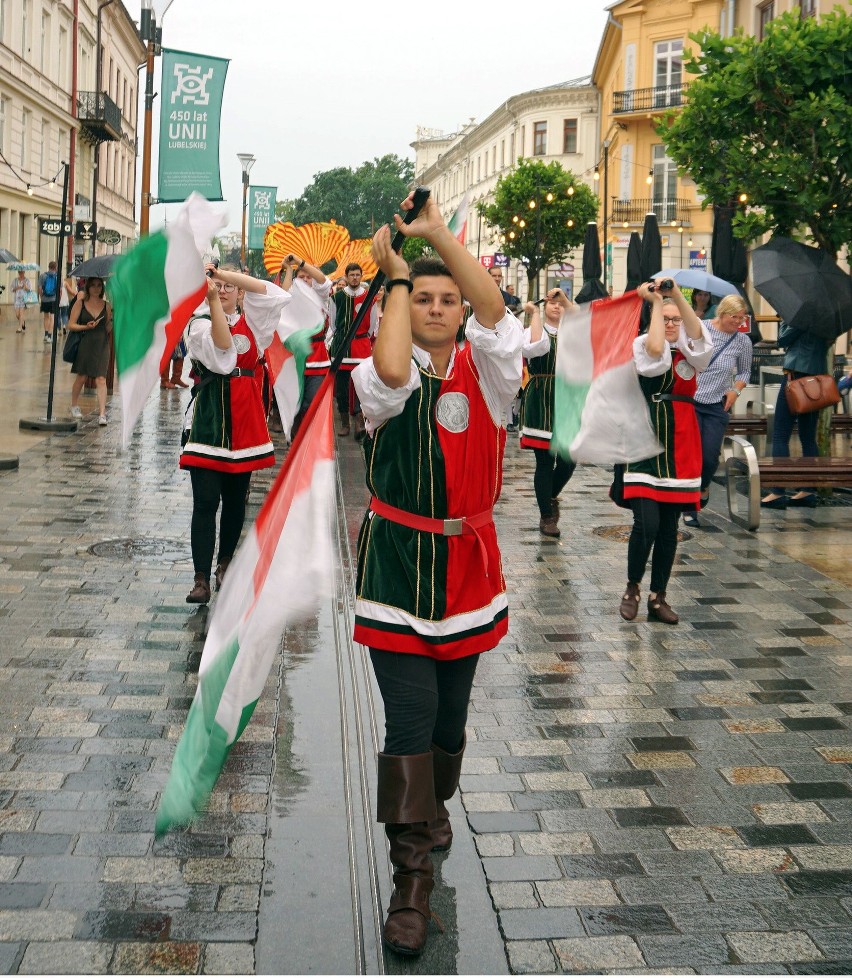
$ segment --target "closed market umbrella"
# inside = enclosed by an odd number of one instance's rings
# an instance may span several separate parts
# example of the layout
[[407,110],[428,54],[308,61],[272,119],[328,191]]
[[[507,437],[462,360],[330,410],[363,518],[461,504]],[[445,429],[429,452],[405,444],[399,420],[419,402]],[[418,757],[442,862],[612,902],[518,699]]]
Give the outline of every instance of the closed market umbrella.
[[634,231],[630,234],[627,251],[626,262],[626,279],[625,292],[634,290],[640,285],[642,280],[641,271],[641,253],[642,239],[638,232]]
[[833,341],[844,332],[852,328],[852,278],[839,267],[828,252],[782,237],[777,237],[752,252],[752,271],[754,287],[771,304],[782,319],[795,328],[812,332],[828,341]]
[[584,303],[606,297],[608,293],[602,283],[601,279],[602,269],[598,231],[596,222],[591,221],[587,225],[584,242],[582,265],[583,285],[580,291],[575,297],[575,302]]
[[738,292],[746,303],[750,316],[751,327],[750,335],[753,342],[759,342],[762,338],[751,303],[745,289],[745,284],[748,274],[748,258],[746,249],[742,240],[735,237],[732,228],[732,220],[736,210],[735,206],[714,204],[714,219],[711,243],[711,261],[714,274],[736,286]]
[[645,217],[642,235],[640,272],[642,282],[648,282],[662,265],[662,243],[657,218],[655,212],[649,212]]

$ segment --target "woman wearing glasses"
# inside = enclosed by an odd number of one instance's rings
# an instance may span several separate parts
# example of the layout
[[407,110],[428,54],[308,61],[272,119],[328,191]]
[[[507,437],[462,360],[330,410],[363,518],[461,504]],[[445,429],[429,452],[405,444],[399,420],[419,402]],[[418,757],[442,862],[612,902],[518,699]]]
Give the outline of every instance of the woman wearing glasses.
[[[704,508],[708,501],[710,484],[718,466],[721,447],[732,409],[741,392],[749,382],[754,348],[747,332],[739,332],[739,327],[744,323],[747,309],[745,302],[740,295],[728,295],[719,301],[715,317],[702,323],[708,330],[714,349],[708,367],[701,373],[695,395],[695,408],[701,437],[702,457],[700,508]],[[692,528],[700,526],[697,514],[691,511],[684,514],[684,523]]]
[[195,580],[186,602],[205,605],[210,599],[210,577],[216,538],[216,515],[221,501],[216,582],[218,588],[237,546],[244,521],[250,472],[274,465],[274,453],[267,426],[259,379],[256,375],[259,358],[272,339],[289,294],[272,283],[263,282],[229,267],[205,266],[208,277],[207,303],[188,324],[185,337],[197,380],[193,393],[191,422],[180,458],[180,467],[190,471],[193,495],[191,538]]
[[640,595],[639,586],[653,549],[647,619],[675,625],[680,619],[666,601],[666,590],[676,552],[678,523],[682,511],[698,507],[701,469],[701,444],[693,400],[699,371],[707,366],[713,350],[709,334],[674,283],[672,290],[662,290],[660,280],[640,286],[638,293],[652,305],[649,330],[634,341],[634,361],[652,425],[663,450],[656,456],[624,466],[624,501],[633,511],[634,522],[628,546],[628,582],[620,607],[621,616],[630,622],[637,617]]

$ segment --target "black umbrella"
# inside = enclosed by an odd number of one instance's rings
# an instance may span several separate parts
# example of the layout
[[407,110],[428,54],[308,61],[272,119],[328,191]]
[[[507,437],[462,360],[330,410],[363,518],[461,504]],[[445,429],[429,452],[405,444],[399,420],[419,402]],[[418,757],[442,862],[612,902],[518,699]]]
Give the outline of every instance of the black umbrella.
[[848,274],[838,267],[830,254],[820,249],[804,245],[784,237],[777,237],[752,252],[752,269],[754,285],[757,291],[769,301],[780,317],[793,327],[813,332],[827,341],[832,341],[852,327],[852,280]]
[[580,291],[575,297],[576,302],[583,303],[606,297],[608,294],[601,281],[602,268],[597,223],[593,222],[588,222],[585,234],[582,265],[583,285]]
[[6,263],[17,262],[20,260],[15,256],[11,252],[4,248],[0,248],[0,263]]
[[751,323],[750,336],[753,342],[759,342],[762,338],[752,306],[744,287],[748,273],[747,251],[742,241],[734,236],[732,228],[732,220],[737,208],[730,205],[713,204],[714,220],[711,243],[711,258],[713,274],[737,286],[739,293],[746,303]]
[[88,260],[84,261],[72,269],[71,274],[75,277],[91,277],[106,278],[111,274],[115,261],[122,256],[115,254],[107,254],[97,256]]
[[630,235],[627,251],[626,266],[626,280],[625,291],[635,290],[642,283],[641,266],[641,257],[642,239],[638,232],[633,231]]
[[645,217],[642,235],[640,273],[642,282],[647,282],[662,266],[662,245],[657,218],[655,212],[649,212]]

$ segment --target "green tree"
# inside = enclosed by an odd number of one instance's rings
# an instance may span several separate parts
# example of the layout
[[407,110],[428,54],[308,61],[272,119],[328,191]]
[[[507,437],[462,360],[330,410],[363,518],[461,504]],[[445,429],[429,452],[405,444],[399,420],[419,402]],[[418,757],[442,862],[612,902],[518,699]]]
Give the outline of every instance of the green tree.
[[276,201],[274,213],[276,222],[293,222],[295,213],[295,200],[282,199]]
[[747,205],[734,217],[735,234],[748,241],[767,233],[811,239],[820,248],[834,255],[852,240],[852,83],[848,60],[852,44],[852,17],[840,8],[820,19],[788,13],[770,22],[762,40],[740,34],[726,39],[711,31],[690,36],[702,49],[685,63],[688,71],[698,77],[690,84],[684,109],[661,123],[656,130],[666,142],[669,155],[692,178],[709,203],[732,203],[745,193]]
[[478,205],[483,218],[489,226],[501,233],[501,252],[526,264],[530,295],[537,294],[538,273],[553,263],[564,259],[583,242],[587,223],[596,219],[600,201],[592,191],[556,161],[548,163],[521,158],[513,172],[498,180],[494,194],[494,203]]
[[372,161],[366,161],[356,169],[341,167],[317,173],[301,195],[293,202],[292,221],[297,224],[334,220],[348,229],[352,238],[370,237],[374,230],[390,220],[407,194],[413,178],[413,163],[394,154],[388,154]]

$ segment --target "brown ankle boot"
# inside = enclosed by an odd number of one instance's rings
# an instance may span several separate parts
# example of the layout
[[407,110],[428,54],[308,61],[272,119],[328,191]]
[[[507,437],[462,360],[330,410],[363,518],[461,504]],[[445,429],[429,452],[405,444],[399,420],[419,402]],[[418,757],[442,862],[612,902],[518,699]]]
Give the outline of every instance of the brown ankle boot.
[[394,889],[390,899],[383,935],[386,945],[402,956],[418,956],[426,944],[428,924],[431,917],[429,899],[434,883],[431,857],[432,836],[428,825],[436,816],[432,751],[424,754],[398,756],[379,753],[378,761],[377,820],[384,823],[394,870]]
[[551,513],[554,520],[558,522],[560,518],[560,506],[558,498],[551,498]]
[[340,412],[340,427],[337,434],[342,437],[347,437],[350,433],[350,417],[348,412]]
[[637,617],[639,602],[639,588],[638,584],[628,583],[623,598],[622,598],[619,611],[622,618],[628,621],[632,621]]
[[186,598],[186,603],[203,604],[209,604],[211,593],[208,576],[202,573],[196,573],[194,580],[194,586]]
[[465,738],[459,751],[455,754],[449,754],[436,745],[432,744],[434,778],[437,818],[428,822],[432,838],[431,850],[435,852],[448,851],[452,846],[453,834],[448,812],[445,804],[455,793],[458,787],[466,743]]
[[366,431],[363,413],[359,411],[354,416],[355,427],[354,436],[356,441],[361,442],[366,436]]
[[552,515],[548,517],[541,517],[539,527],[541,533],[546,536],[556,538],[560,537],[561,533],[557,524],[557,517]]
[[654,620],[673,625],[679,623],[679,617],[668,604],[665,599],[666,595],[666,591],[661,591],[653,598],[649,597],[647,604],[649,621]]
[[182,374],[184,363],[184,358],[172,360],[171,381],[172,387],[185,388],[189,386],[182,378]]
[[215,583],[217,591],[221,590],[224,577],[227,569],[231,561],[231,558],[221,558],[215,570]]

